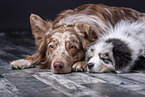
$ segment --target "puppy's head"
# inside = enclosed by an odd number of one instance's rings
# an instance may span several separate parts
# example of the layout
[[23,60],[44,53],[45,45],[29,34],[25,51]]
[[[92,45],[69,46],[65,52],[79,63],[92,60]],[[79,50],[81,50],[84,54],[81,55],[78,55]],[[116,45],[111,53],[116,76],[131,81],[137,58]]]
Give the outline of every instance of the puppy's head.
[[78,61],[80,61],[85,58],[85,53],[88,42],[89,43],[87,38],[89,38],[90,26],[86,24],[78,24],[69,26],[60,26],[54,27],[53,23],[42,20],[39,16],[32,14],[30,18],[31,25],[32,31],[35,37],[36,43],[38,47],[38,55],[35,61],[35,64],[38,64],[38,67],[41,68],[51,68],[51,71],[54,73],[67,73],[71,72],[71,70],[72,64],[73,64]]
[[112,53],[113,45],[110,43],[103,42],[100,40],[97,41],[91,44],[90,45],[88,48],[87,52],[86,53],[86,59],[85,59],[87,63],[88,68],[86,69],[90,72],[110,72],[115,70],[115,64],[113,56],[113,51]]

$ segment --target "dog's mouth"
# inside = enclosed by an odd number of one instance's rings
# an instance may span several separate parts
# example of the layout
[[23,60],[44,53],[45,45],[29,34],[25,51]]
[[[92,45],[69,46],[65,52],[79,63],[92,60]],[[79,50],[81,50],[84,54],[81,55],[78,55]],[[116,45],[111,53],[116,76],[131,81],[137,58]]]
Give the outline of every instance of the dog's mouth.
[[64,74],[69,73],[71,72],[71,69],[67,70],[64,69],[58,70],[51,69],[51,72],[57,74],[63,74],[66,73]]
[[53,72],[52,70],[52,73],[59,74],[66,74],[72,72],[70,71],[66,72],[62,70],[58,71],[54,70]]
[[59,74],[66,73],[70,73],[71,71],[71,65],[69,65],[61,61],[56,61],[52,63],[51,66],[51,72],[54,73],[58,73],[56,74],[61,73]]

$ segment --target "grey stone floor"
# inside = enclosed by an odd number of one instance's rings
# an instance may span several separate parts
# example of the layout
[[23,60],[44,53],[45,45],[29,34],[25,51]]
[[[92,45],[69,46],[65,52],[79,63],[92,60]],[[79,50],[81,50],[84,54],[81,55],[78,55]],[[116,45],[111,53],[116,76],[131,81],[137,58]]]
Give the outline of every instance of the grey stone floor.
[[121,74],[107,73],[102,73],[96,74],[98,73],[77,72],[73,72],[69,74],[52,74],[49,69],[41,69],[33,68],[21,70],[12,70],[9,65],[9,63],[13,60],[26,57],[24,56],[26,55],[30,55],[36,52],[35,51],[34,39],[26,36],[22,37],[21,36],[17,37],[13,37],[10,35],[8,36],[4,34],[6,33],[0,33],[0,97],[145,97],[145,70],[136,71],[132,73]]

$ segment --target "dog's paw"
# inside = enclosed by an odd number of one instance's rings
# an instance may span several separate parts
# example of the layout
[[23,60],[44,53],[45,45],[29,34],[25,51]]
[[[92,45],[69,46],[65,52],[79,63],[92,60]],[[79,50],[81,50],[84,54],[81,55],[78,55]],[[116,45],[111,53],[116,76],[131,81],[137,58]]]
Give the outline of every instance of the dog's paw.
[[84,61],[82,62],[75,62],[77,63],[73,64],[72,69],[74,71],[81,71],[82,72],[87,70],[87,65]]
[[23,69],[28,68],[32,66],[30,61],[22,59],[18,60],[17,60],[10,63],[11,68],[16,69]]

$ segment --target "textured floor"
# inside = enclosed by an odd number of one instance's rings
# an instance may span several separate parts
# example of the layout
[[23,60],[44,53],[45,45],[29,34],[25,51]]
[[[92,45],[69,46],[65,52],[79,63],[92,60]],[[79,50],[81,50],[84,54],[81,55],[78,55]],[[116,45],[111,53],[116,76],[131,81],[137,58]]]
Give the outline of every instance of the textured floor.
[[9,65],[9,63],[13,60],[19,59],[25,57],[25,55],[30,55],[34,53],[35,53],[35,48],[34,41],[32,37],[31,38],[26,35],[27,36],[22,37],[18,35],[20,37],[11,37],[16,35],[16,33],[14,35],[8,34],[9,36],[5,35],[5,33],[0,33],[0,97],[71,97],[69,96],[78,97],[145,97],[145,70],[140,71],[136,71],[133,73],[120,74],[108,73],[104,73],[96,74],[84,72],[83,73],[79,72],[73,72],[69,74],[52,74],[49,69],[41,69],[33,68],[21,70],[12,70]]

